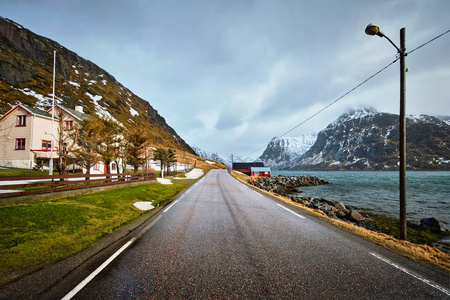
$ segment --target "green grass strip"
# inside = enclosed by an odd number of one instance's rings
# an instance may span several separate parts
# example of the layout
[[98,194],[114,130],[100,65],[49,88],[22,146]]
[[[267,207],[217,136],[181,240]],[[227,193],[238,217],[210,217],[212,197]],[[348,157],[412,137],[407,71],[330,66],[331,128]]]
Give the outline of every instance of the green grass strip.
[[118,189],[96,193],[84,194],[30,203],[5,206],[0,206],[0,274],[1,282],[5,282],[43,266],[48,263],[60,260],[89,246],[111,232],[137,219],[148,212],[137,209],[133,204],[139,201],[152,201],[154,206],[158,204],[162,205],[173,198],[184,189],[184,182],[175,182],[171,185],[165,185],[154,183]]

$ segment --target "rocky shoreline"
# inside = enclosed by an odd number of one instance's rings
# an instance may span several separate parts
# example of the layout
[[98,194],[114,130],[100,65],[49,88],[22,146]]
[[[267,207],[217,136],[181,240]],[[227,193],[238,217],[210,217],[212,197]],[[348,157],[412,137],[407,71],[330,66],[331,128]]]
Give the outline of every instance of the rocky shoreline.
[[[287,197],[294,202],[302,204],[307,207],[321,211],[329,217],[332,218],[350,222],[370,230],[387,233],[382,230],[377,226],[372,218],[376,218],[377,214],[371,213],[369,218],[368,213],[346,205],[341,202],[333,201],[321,198],[307,197],[302,197],[294,196],[293,194],[301,193],[301,187],[306,186],[316,186],[330,183],[315,176],[286,176],[280,175],[275,177],[258,177],[249,179],[248,183],[253,185],[258,188]],[[421,219],[420,224],[414,224],[414,226],[418,226],[423,228],[429,232],[434,232],[436,237],[448,236],[449,232],[445,227],[442,222],[434,218]]]
[[310,208],[319,210],[323,212],[330,218],[336,218],[352,222],[372,230],[374,226],[370,226],[372,219],[363,217],[360,212],[350,207],[346,207],[342,202],[331,201],[323,198],[301,197],[291,196],[295,193],[301,193],[301,187],[306,186],[315,186],[329,184],[330,183],[315,176],[284,176],[280,175],[275,177],[259,177],[256,179],[252,178],[247,182],[259,188],[290,198],[291,201],[302,204]]

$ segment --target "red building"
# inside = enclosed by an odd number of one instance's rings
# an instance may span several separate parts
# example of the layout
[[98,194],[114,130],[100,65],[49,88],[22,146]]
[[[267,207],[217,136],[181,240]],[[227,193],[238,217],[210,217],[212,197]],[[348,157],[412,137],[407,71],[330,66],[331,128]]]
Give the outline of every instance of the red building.
[[251,162],[249,163],[246,162],[242,163],[233,163],[231,168],[235,171],[237,171],[245,174],[251,176],[270,177],[270,167],[264,167],[264,163],[262,162]]
[[270,167],[252,167],[251,170],[251,176],[264,177],[269,177],[271,176],[271,172]]

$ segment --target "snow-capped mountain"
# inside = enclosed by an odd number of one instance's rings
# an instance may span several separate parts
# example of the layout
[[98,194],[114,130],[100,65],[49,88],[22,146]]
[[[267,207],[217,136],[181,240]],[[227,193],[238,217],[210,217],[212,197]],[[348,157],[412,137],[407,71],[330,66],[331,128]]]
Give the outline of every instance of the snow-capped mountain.
[[230,167],[231,167],[233,162],[248,162],[261,161],[258,159],[254,160],[256,159],[250,157],[244,158],[235,155],[231,155],[224,157],[221,156],[216,153],[209,152],[203,150],[198,147],[194,146],[193,149],[197,155],[204,158],[213,160],[218,161]]
[[[316,142],[296,163],[295,169],[370,170],[396,170],[398,166],[398,142],[399,138],[398,129],[398,115],[380,112],[372,108],[365,108],[358,110],[353,110],[342,115],[318,134]],[[411,170],[450,170],[450,125],[438,118],[426,115],[407,116],[407,168]]]
[[205,151],[195,146],[192,147],[192,148],[198,156],[202,157],[202,158],[214,160],[226,164],[226,160],[221,157],[216,153],[213,153]]
[[308,151],[315,142],[317,138],[317,134],[306,134],[299,137],[275,137],[270,141],[262,155],[260,156],[260,160],[263,161],[266,166],[269,166],[274,169],[284,169],[291,168],[296,161],[307,151]]

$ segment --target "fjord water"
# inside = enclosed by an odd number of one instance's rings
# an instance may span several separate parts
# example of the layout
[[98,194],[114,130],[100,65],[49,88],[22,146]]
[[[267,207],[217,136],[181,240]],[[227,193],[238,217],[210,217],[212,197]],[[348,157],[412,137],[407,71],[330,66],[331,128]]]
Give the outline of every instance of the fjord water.
[[[312,175],[328,181],[330,185],[307,187],[302,187],[303,192],[299,196],[323,198],[336,201],[365,210],[371,211],[393,217],[399,217],[399,172],[387,171],[272,171],[272,176],[282,175],[289,176],[299,176]],[[407,220],[418,221],[423,218],[434,217],[442,221],[446,227],[450,229],[450,171],[411,171],[406,174],[407,192]]]

